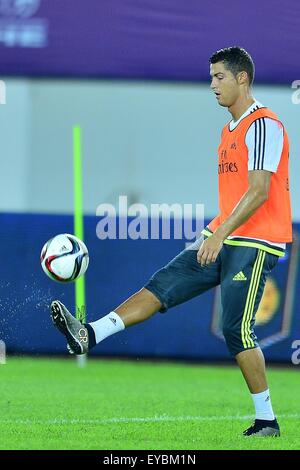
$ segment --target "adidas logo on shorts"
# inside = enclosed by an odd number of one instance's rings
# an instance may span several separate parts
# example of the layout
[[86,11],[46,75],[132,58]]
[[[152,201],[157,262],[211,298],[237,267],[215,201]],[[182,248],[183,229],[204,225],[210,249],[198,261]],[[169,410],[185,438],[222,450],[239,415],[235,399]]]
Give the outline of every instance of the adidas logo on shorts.
[[247,279],[242,271],[240,271],[240,272],[236,274],[233,278],[234,281],[246,281]]

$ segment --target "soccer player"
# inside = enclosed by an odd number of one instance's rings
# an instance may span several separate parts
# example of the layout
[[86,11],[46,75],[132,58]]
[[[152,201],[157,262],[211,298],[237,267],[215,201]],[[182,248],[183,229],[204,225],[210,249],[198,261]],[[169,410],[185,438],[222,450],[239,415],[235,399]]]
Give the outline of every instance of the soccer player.
[[223,332],[229,352],[235,357],[251,393],[255,409],[255,422],[242,433],[246,436],[280,436],[278,423],[273,411],[266,377],[264,356],[258,344],[254,329],[255,315],[262,296],[267,274],[274,268],[280,256],[284,256],[285,244],[292,241],[292,232],[288,169],[289,151],[288,136],[277,115],[252,97],[251,87],[254,76],[254,62],[245,50],[239,47],[229,47],[218,51],[210,57],[211,88],[219,105],[227,108],[233,118],[223,129],[218,154],[219,196],[219,213],[202,232],[203,236],[193,245],[179,254],[165,266],[154,274],[144,287],[107,315],[92,323],[82,324],[72,316],[60,301],[51,302],[51,313],[54,324],[66,337],[70,350],[77,354],[83,354],[110,335],[147,319],[159,311],[163,312],[196,296],[217,285],[221,286]]

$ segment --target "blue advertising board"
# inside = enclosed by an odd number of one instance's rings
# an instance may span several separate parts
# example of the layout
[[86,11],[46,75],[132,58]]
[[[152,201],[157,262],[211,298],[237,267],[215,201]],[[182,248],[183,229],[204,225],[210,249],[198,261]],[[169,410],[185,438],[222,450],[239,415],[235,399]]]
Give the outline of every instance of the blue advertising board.
[[[72,216],[19,214],[1,214],[0,256],[2,269],[0,284],[0,339],[5,341],[8,352],[20,354],[67,354],[64,338],[53,327],[49,314],[49,303],[58,298],[74,312],[75,307],[74,284],[60,284],[49,279],[42,270],[39,259],[41,248],[48,239],[59,233],[73,233],[73,221]],[[214,289],[163,314],[157,314],[148,321],[130,328],[105,340],[92,351],[91,355],[143,357],[161,357],[206,360],[221,360],[230,358],[221,334],[220,321],[221,312],[218,289]],[[86,297],[88,321],[92,321],[110,312],[128,297],[141,288],[151,275],[185,247],[183,240],[98,240],[96,233],[98,218],[89,215],[85,220],[86,243],[90,254],[90,263],[86,276]],[[297,234],[300,225],[294,225],[295,241],[288,248],[285,258],[279,261],[269,277],[257,316],[257,334],[267,359],[278,362],[291,360],[293,341],[300,339],[300,325],[299,304],[296,297],[299,293],[299,244]]]

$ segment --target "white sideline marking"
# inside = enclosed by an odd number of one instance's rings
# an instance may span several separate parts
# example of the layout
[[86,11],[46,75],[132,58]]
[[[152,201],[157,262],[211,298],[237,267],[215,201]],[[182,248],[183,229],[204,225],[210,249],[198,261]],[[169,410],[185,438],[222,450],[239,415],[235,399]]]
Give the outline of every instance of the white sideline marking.
[[[134,417],[130,418],[122,417],[117,418],[97,419],[63,419],[41,420],[26,420],[0,419],[0,424],[19,424],[32,425],[36,424],[47,425],[70,425],[74,424],[89,425],[116,424],[121,423],[145,423],[168,422],[175,422],[198,421],[202,422],[209,421],[215,421],[254,420],[253,415],[246,415],[242,416],[238,415],[234,416],[175,416],[160,415],[162,416],[144,417]],[[276,415],[279,419],[283,418],[292,419],[300,419],[300,413],[296,414],[286,414]]]

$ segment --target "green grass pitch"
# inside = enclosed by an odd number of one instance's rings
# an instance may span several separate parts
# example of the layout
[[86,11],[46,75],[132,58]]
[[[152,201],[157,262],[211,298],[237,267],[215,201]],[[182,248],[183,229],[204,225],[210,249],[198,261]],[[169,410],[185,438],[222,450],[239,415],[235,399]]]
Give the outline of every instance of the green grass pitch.
[[252,402],[238,368],[231,366],[206,366],[163,362],[153,363],[142,361],[123,361],[96,359],[89,360],[85,368],[79,369],[74,359],[9,358],[6,365],[0,365],[1,402],[0,425],[0,449],[95,449],[114,450],[118,449],[173,450],[222,449],[300,449],[300,381],[297,367],[286,369],[269,368],[269,380],[273,405],[281,426],[282,438],[243,438],[240,433],[251,424],[253,411]]

